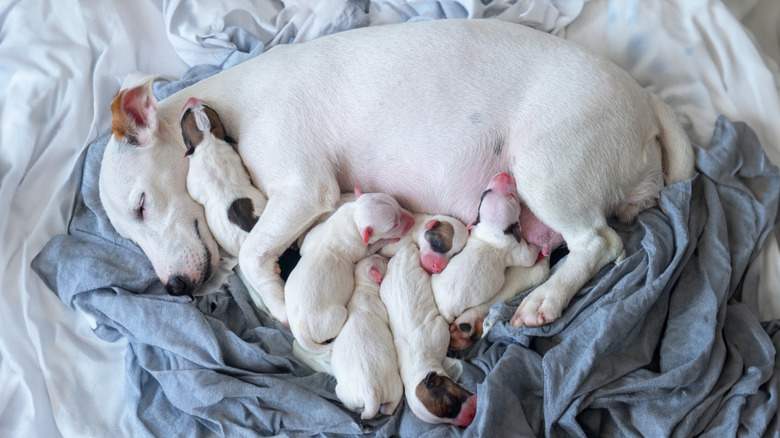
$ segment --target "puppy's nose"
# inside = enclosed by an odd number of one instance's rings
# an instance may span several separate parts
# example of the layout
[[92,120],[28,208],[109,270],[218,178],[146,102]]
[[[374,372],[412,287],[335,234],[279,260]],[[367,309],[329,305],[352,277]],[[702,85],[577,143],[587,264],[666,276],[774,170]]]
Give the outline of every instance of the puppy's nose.
[[187,277],[180,275],[171,275],[168,280],[166,286],[167,292],[171,295],[177,296],[184,295],[191,295],[194,290],[194,285]]

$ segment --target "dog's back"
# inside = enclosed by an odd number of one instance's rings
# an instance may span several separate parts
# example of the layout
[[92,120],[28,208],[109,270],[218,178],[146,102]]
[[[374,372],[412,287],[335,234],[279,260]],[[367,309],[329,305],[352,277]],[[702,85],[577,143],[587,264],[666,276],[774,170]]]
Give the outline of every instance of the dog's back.
[[443,367],[449,341],[448,324],[439,313],[432,293],[430,276],[420,267],[419,250],[413,243],[407,243],[390,259],[386,275],[380,287],[380,295],[388,311],[390,325],[398,356],[401,377],[404,384],[404,393],[411,409],[420,419],[433,423],[451,423],[466,427],[473,418],[476,408],[476,397],[449,378]]
[[333,373],[337,380],[336,393],[341,401],[352,411],[361,411],[363,419],[374,418],[378,412],[388,415],[394,412],[403,395],[403,386],[398,369],[398,361],[385,307],[379,296],[379,283],[386,270],[387,260],[380,256],[374,255],[358,263],[355,269],[355,289],[347,307],[349,314],[346,322],[333,343],[332,357],[331,361]]

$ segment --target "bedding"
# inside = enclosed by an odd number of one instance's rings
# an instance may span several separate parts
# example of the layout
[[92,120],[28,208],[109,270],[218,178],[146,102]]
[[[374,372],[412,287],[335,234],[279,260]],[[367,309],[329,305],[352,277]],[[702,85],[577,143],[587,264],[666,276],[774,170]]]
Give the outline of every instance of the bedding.
[[[560,436],[602,434],[608,435],[777,434],[777,348],[780,342],[780,263],[776,227],[779,175],[770,162],[780,163],[780,103],[777,61],[780,10],[772,0],[725,3],[717,1],[395,1],[182,2],[161,0],[88,2],[41,0],[7,4],[0,11],[0,103],[0,217],[3,305],[0,312],[0,436],[204,436],[274,434],[330,434],[503,436],[509,433]],[[608,266],[579,293],[561,320],[547,327],[516,330],[505,323],[520,299],[491,308],[489,337],[462,355],[462,384],[479,395],[476,421],[468,429],[424,424],[404,408],[393,416],[362,422],[336,401],[333,379],[304,365],[292,355],[290,335],[253,307],[238,276],[225,269],[211,281],[210,292],[193,299],[167,296],[136,246],[118,237],[102,212],[96,190],[97,171],[110,123],[109,103],[125,76],[135,70],[161,76],[154,89],[159,97],[263,52],[274,45],[297,43],[350,28],[411,20],[467,17],[500,19],[534,27],[580,43],[611,58],[676,110],[697,147],[697,177],[665,189],[661,197],[667,216],[655,209],[644,212],[633,226],[617,225],[630,255],[620,266]]]

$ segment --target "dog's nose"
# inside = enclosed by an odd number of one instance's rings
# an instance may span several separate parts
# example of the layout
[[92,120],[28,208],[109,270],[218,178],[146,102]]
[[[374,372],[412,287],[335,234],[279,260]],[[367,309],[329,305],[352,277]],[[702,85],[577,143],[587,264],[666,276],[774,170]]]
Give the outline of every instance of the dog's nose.
[[166,287],[167,290],[170,295],[178,296],[183,295],[191,295],[194,290],[194,284],[186,277],[179,275],[171,275],[168,280]]

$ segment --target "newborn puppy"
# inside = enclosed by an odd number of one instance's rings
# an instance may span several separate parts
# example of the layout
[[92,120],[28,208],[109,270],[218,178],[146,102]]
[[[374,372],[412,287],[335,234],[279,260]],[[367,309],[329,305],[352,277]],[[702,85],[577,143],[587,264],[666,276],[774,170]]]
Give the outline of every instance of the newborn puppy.
[[[432,287],[439,310],[448,323],[452,323],[468,309],[477,308],[470,312],[466,319],[460,319],[457,325],[468,324],[470,330],[479,323],[478,319],[483,318],[492,303],[497,301],[510,298],[520,291],[513,289],[501,289],[505,282],[505,275],[508,267],[518,267],[529,268],[535,265],[539,256],[539,248],[534,245],[530,245],[520,237],[519,219],[521,207],[513,177],[507,173],[499,173],[492,178],[482,196],[477,219],[471,228],[470,235],[463,250],[452,258],[446,270],[432,276]],[[472,331],[455,326],[450,329],[456,334],[460,331]],[[534,284],[544,280],[534,275]],[[510,285],[517,285],[514,277]],[[523,274],[513,270],[513,275]]]
[[354,291],[354,272],[356,263],[374,253],[384,245],[404,236],[413,225],[414,220],[409,212],[404,209],[390,196],[378,193],[362,194],[356,190],[356,200],[342,205],[327,219],[310,230],[303,241],[300,250],[301,258],[290,274],[285,286],[286,311],[291,331],[301,347],[317,354],[333,349],[330,343],[339,333],[347,318],[348,312],[346,306]]
[[248,173],[236,149],[236,143],[225,131],[219,116],[215,111],[196,98],[190,98],[183,108],[181,119],[182,136],[187,149],[185,156],[189,157],[189,168],[187,176],[187,187],[191,197],[204,206],[207,223],[217,241],[224,250],[232,256],[237,257],[242,243],[261,215],[267,203],[267,198],[260,190],[253,186]]
[[466,243],[469,234],[462,222],[449,216],[440,215],[412,214],[415,220],[415,224],[401,241],[384,246],[379,253],[386,257],[391,257],[403,246],[409,241],[415,243],[420,249],[422,267],[430,274],[440,273],[444,270],[452,256],[460,252]]
[[387,269],[387,259],[378,255],[373,255],[357,263],[354,274],[355,288],[347,307],[349,313],[345,324],[332,344],[332,354],[331,359],[332,373],[338,382],[335,389],[337,396],[348,409],[357,412],[362,412],[361,418],[366,419],[374,418],[379,412],[386,415],[392,415],[400,402],[403,394],[403,384],[399,375],[398,362],[392,335],[389,327],[387,311],[379,296],[379,285]]
[[386,275],[380,287],[380,296],[386,307],[398,358],[398,362],[406,399],[411,410],[418,418],[430,423],[450,423],[465,427],[471,423],[476,413],[476,396],[460,386],[447,376],[443,364],[446,357],[449,339],[448,324],[439,313],[431,288],[430,275],[420,266],[420,250],[409,241],[389,261]]

